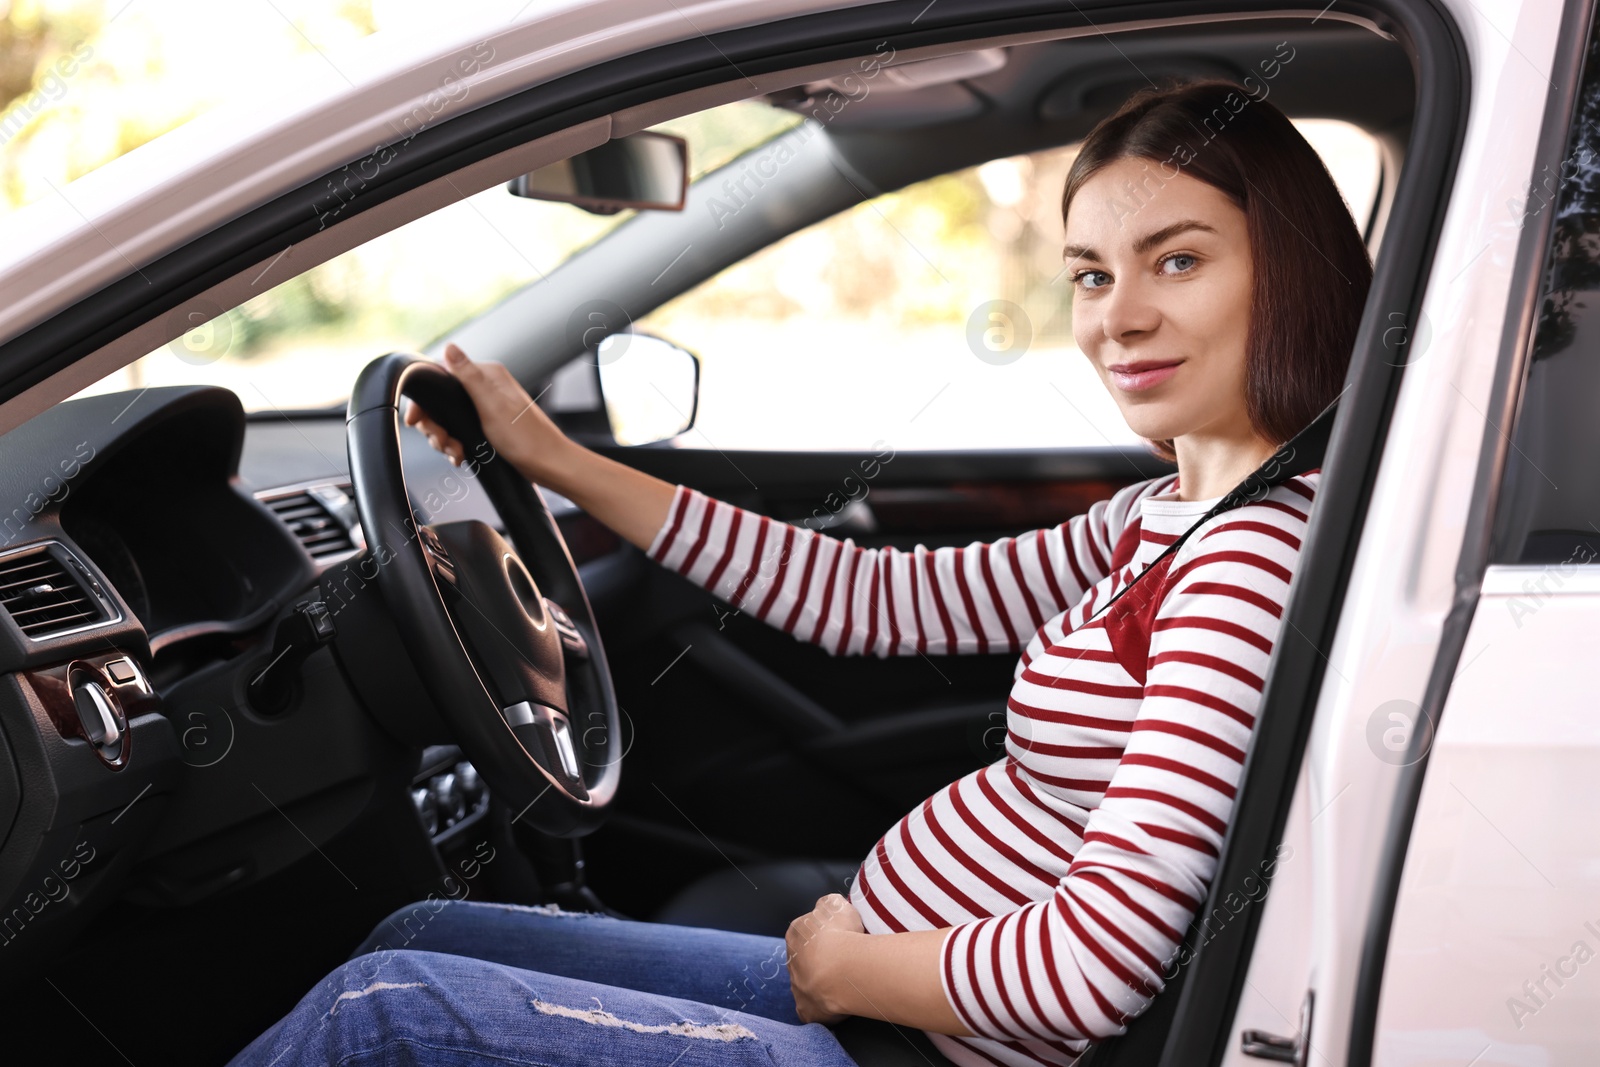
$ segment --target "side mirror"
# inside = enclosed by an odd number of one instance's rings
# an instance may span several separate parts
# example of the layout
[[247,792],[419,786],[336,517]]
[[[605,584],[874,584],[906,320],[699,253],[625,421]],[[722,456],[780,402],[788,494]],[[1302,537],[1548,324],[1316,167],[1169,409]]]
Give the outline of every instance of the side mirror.
[[592,213],[610,215],[627,208],[680,211],[684,209],[689,181],[688,147],[685,138],[643,130],[614,140],[511,180],[507,187],[514,196],[571,203]]
[[605,338],[595,350],[601,396],[614,439],[622,445],[642,445],[675,437],[692,427],[697,411],[700,359],[694,354],[652,334],[620,331]]

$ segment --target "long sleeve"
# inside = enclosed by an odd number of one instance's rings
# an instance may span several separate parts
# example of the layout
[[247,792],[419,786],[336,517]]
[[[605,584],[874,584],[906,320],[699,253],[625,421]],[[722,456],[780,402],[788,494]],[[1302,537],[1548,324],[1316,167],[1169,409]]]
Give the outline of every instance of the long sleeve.
[[871,548],[763,516],[679,484],[667,514],[648,550],[649,556],[744,612],[836,655],[976,654],[1020,651],[1043,623],[1066,609],[1109,572],[1113,550],[1134,502],[1172,482],[1170,475],[1131,485],[1060,525],[962,547]]
[[[1126,744],[1100,803],[1088,814],[1080,847],[1050,894],[1011,911],[954,925],[944,941],[940,963],[946,996],[974,1034],[1004,1042],[1082,1043],[1120,1034],[1127,1019],[1141,1012],[1163,985],[1163,976],[1213,879],[1305,524],[1305,513],[1274,499],[1216,516],[1175,554],[1156,597],[1123,608],[1124,628],[1148,634],[1148,653],[1126,667],[1145,687]],[[1011,736],[1007,760],[1030,753],[1028,736]]]

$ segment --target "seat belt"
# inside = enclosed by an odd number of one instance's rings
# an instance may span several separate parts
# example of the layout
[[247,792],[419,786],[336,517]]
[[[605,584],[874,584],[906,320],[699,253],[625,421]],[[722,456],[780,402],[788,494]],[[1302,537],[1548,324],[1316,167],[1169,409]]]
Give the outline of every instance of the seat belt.
[[1196,529],[1219,514],[1262,499],[1275,487],[1292,478],[1322,466],[1339,400],[1335,398],[1310,423],[1281,446],[1256,469],[1188,528],[1096,611],[1083,625],[1096,620],[1163,559],[1177,551]]

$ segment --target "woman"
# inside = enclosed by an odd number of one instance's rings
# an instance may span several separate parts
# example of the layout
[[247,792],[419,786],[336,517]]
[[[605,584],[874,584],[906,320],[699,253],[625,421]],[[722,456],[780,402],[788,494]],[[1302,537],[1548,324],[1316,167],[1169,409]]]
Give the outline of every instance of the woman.
[[[1089,1043],[1116,1033],[1159,992],[1213,873],[1319,474],[1294,477],[1261,498],[1210,519],[1105,612],[1101,607],[1338,394],[1372,270],[1360,235],[1322,162],[1277,109],[1228,82],[1141,92],[1091,133],[1072,167],[1062,196],[1075,337],[1133,428],[1179,469],[1128,487],[1060,526],[962,548],[866,549],[760,516],[597,456],[563,436],[500,365],[474,363],[452,345],[445,360],[474,398],[493,446],[529,478],[566,496],[652,556],[737,607],[839,656],[1018,652],[1004,758],[941,789],[882,837],[844,896],[828,895],[777,939],[493,905],[455,904],[398,914],[236,1064],[375,1060],[403,1047],[420,1063],[494,1055],[525,1063],[856,1063],[824,1025],[857,1015],[921,1032],[954,1064],[1067,1064]],[[458,463],[462,446],[414,407],[406,417]]]

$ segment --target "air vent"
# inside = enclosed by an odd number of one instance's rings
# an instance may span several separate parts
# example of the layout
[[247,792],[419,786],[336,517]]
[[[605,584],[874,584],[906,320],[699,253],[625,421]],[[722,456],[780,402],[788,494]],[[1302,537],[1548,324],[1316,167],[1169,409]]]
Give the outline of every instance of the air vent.
[[96,581],[80,561],[58,542],[49,542],[0,557],[0,603],[25,635],[37,641],[91,628],[117,619],[120,615],[106,600]]
[[348,494],[349,485],[326,483],[285,490],[266,491],[257,496],[288,528],[317,562],[331,562],[353,554],[364,545],[356,516],[354,504]]

